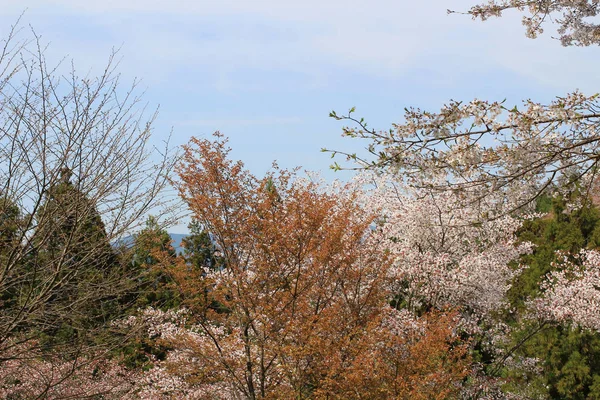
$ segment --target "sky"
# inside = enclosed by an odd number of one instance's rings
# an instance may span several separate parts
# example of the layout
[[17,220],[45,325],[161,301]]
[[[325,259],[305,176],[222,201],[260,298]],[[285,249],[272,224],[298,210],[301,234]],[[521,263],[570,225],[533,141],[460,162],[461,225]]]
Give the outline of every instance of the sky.
[[450,100],[506,100],[512,105],[529,98],[544,102],[578,88],[588,95],[600,89],[599,52],[594,48],[563,48],[552,36],[551,26],[539,40],[526,39],[518,13],[506,13],[505,18],[480,22],[461,14],[447,14],[447,9],[466,11],[476,0],[365,1],[315,0],[192,1],[124,0],[0,0],[0,36],[5,38],[10,26],[24,13],[20,23],[28,29],[29,24],[48,46],[46,56],[50,61],[73,60],[78,71],[100,71],[114,47],[119,49],[121,81],[141,80],[149,106],[161,109],[155,128],[155,140],[164,140],[172,130],[174,146],[186,143],[191,136],[208,137],[217,129],[229,137],[233,157],[242,160],[253,173],[260,175],[267,171],[275,159],[281,167],[321,171],[327,179],[349,179],[351,172],[334,173],[328,169],[332,161],[321,147],[358,153],[367,143],[341,137],[342,123],[327,117],[332,109],[341,114],[352,107],[376,129],[388,129],[394,122],[401,122],[404,108],[412,106],[435,111]]

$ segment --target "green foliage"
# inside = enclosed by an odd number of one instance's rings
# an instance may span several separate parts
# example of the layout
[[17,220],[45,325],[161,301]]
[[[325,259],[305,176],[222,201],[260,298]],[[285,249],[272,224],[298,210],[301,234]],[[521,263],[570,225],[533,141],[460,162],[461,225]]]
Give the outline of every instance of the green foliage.
[[164,256],[174,258],[176,254],[171,242],[170,236],[166,230],[161,227],[155,217],[150,216],[146,222],[146,227],[135,236],[134,241],[134,250],[133,263],[137,265],[157,265]]
[[552,270],[552,263],[557,260],[556,252],[560,251],[574,254],[585,248],[600,248],[600,211],[590,204],[570,213],[565,211],[565,200],[542,197],[538,204],[538,210],[548,212],[547,216],[525,222],[519,233],[520,240],[532,242],[536,246],[533,254],[523,256],[522,261],[527,267],[520,276],[516,278],[511,289],[508,294],[508,298],[511,304],[522,311],[526,300],[539,295],[539,286],[544,276]]
[[[149,216],[146,222],[146,226],[133,237],[133,246],[125,252],[124,261],[130,271],[130,275],[134,277],[135,290],[126,298],[122,300],[126,308],[125,314],[136,314],[138,310],[150,307],[166,310],[176,308],[181,305],[181,297],[171,276],[171,271],[179,260],[171,243],[171,238],[167,231],[161,226],[155,217]],[[133,368],[146,369],[152,365],[149,356],[157,360],[164,360],[165,352],[163,346],[147,336],[144,332],[128,332],[133,334],[115,351],[126,367]]]
[[163,309],[176,308],[180,303],[180,299],[170,274],[170,270],[177,263],[177,255],[171,243],[171,238],[167,231],[159,225],[158,221],[151,215],[146,222],[146,227],[134,237],[132,264],[133,269],[139,273],[138,284],[138,296],[135,304],[135,308],[151,306]]
[[9,198],[0,196],[0,252],[4,253],[18,240],[23,224],[23,219],[21,211],[17,204]]
[[[175,284],[172,274],[178,268],[190,268],[202,274],[205,269],[219,268],[223,264],[215,254],[215,247],[209,234],[195,221],[188,226],[190,234],[181,241],[185,252],[181,257],[177,256],[170,236],[152,215],[147,221],[145,228],[135,235],[132,251],[131,265],[139,274],[137,296],[131,308],[132,314],[138,309],[150,306],[164,310],[180,307],[190,294],[182,292]],[[162,360],[165,356],[167,348],[163,344],[142,335],[131,339],[120,351],[126,366],[144,369],[150,365],[148,356],[151,355],[153,359]],[[201,301],[206,302],[207,294],[199,289]],[[193,299],[188,305],[198,300]]]
[[[524,381],[544,397],[567,399],[600,399],[600,334],[567,326],[556,326],[548,325],[524,343],[517,351],[519,355],[538,359],[542,368],[541,373],[527,372],[518,369],[505,372],[514,381]],[[538,203],[538,211],[549,213],[544,217],[526,222],[519,234],[520,240],[533,242],[536,246],[534,252],[523,257],[523,263],[528,266],[516,279],[508,295],[509,301],[519,311],[508,321],[518,327],[519,315],[526,311],[526,301],[540,295],[539,286],[545,275],[553,270],[553,262],[557,260],[557,251],[575,253],[584,248],[596,249],[600,247],[600,210],[590,203],[575,211],[567,212],[564,199],[544,197]],[[534,328],[535,322],[530,322],[521,325],[513,335],[513,345],[517,343]]]
[[[514,381],[526,381],[530,387],[537,387],[537,393],[543,394],[544,397],[564,399],[581,399],[600,398],[600,347],[600,337],[598,333],[570,327],[556,326],[548,326],[528,340],[518,353],[522,356],[536,358],[540,361],[541,371],[524,371],[517,369],[508,372],[508,376]],[[528,326],[515,333],[515,342],[532,327]]]
[[127,297],[134,289],[132,271],[129,265],[123,262],[110,244],[104,225],[93,200],[87,197],[70,179],[70,171],[64,170],[61,178],[45,192],[42,202],[34,215],[24,215],[17,203],[0,195],[0,270],[2,274],[0,281],[0,352],[4,351],[12,342],[23,341],[42,350],[68,359],[78,357],[83,349],[102,349],[113,348],[122,343],[123,336],[116,333],[111,321],[123,317]]
[[50,188],[46,196],[46,200],[36,215],[38,223],[34,237],[38,260],[42,263],[51,264],[56,268],[62,268],[58,263],[69,265],[75,268],[96,268],[105,269],[113,267],[118,260],[108,240],[104,224],[93,203],[74,185],[66,179]]
[[[23,219],[20,208],[12,201],[6,197],[0,197],[0,266],[1,270],[6,271],[7,275],[0,283],[0,319],[9,318],[10,311],[18,304],[19,282],[22,271],[20,260],[18,260],[17,254],[24,249],[20,241],[22,233]],[[9,263],[19,265],[8,267]]]
[[[204,229],[195,219],[188,226],[190,233],[182,242],[184,249],[183,255],[187,268],[191,268],[187,275],[196,275],[198,278],[206,276],[207,270],[219,270],[226,267],[223,257],[218,256],[218,252],[209,232]],[[210,294],[211,290],[209,286],[202,288],[193,288],[193,290],[186,289],[186,300],[188,305],[194,308],[198,306],[205,312],[210,309],[218,313],[226,313],[230,311],[221,303],[214,300]],[[273,198],[280,201],[274,185],[266,187],[270,194],[273,194]]]
[[206,268],[213,269],[218,268],[219,262],[215,254],[215,247],[208,232],[196,221],[192,221],[188,226],[190,233],[187,237],[183,239],[182,244],[184,248],[184,258],[186,263],[198,269]]
[[39,332],[42,345],[49,348],[63,344],[71,345],[82,340],[103,341],[109,333],[107,322],[121,315],[120,297],[130,288],[124,270],[108,239],[103,222],[94,204],[69,179],[71,174],[64,170],[62,179],[47,192],[44,202],[36,214],[37,223],[26,261],[22,271],[27,278],[21,288],[21,298],[32,295],[41,296],[48,292],[46,304],[31,323]]

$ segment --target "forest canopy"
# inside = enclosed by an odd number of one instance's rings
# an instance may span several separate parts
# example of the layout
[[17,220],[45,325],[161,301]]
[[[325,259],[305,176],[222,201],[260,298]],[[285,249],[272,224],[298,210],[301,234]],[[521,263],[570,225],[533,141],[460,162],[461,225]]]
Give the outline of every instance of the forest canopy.
[[[349,182],[333,182],[276,165],[259,177],[233,158],[226,136],[217,132],[210,138],[193,138],[177,152],[158,150],[149,143],[156,114],[146,114],[134,87],[123,89],[111,55],[101,76],[60,75],[48,64],[38,35],[24,41],[13,28],[0,55],[0,363],[0,397],[11,399],[109,398],[140,399],[593,399],[600,398],[600,241],[598,95],[572,92],[545,104],[529,100],[516,107],[501,101],[451,101],[435,112],[406,107],[404,119],[385,131],[371,129],[353,108],[345,115],[334,112],[330,116],[347,124],[342,135],[367,140],[367,157],[338,152],[357,173]],[[600,43],[600,30],[593,20],[600,10],[597,1],[494,0],[463,12],[482,21],[511,11],[522,13],[527,36],[536,38],[547,24],[556,24],[563,46],[592,46]],[[170,208],[168,188],[176,189],[180,202],[176,213],[189,215],[189,233],[176,252],[164,215]]]

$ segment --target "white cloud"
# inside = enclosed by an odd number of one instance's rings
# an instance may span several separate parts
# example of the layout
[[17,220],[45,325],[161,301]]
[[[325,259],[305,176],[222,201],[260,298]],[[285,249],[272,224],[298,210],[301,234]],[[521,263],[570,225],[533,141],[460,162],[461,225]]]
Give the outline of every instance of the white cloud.
[[[124,60],[120,70],[129,76],[143,76],[149,86],[173,78],[182,66],[201,75],[189,74],[188,79],[210,81],[213,89],[226,93],[255,89],[251,82],[241,82],[239,75],[250,69],[265,71],[305,74],[305,85],[321,86],[327,84],[328,72],[352,71],[386,79],[401,77],[417,69],[431,70],[432,79],[451,79],[461,74],[468,76],[472,71],[492,69],[518,75],[544,86],[564,91],[577,87],[585,90],[599,86],[600,78],[595,72],[598,59],[596,49],[564,49],[547,35],[533,41],[525,38],[519,15],[509,13],[501,19],[482,23],[462,15],[446,15],[446,9],[465,10],[479,0],[447,0],[411,1],[308,0],[300,1],[265,0],[246,1],[240,0],[197,1],[183,0],[114,0],[92,1],[68,0],[31,0],[26,18],[32,17],[34,25],[43,24],[43,33],[60,44],[53,50],[60,54],[68,53],[79,63],[102,65],[111,46],[123,44]],[[87,32],[55,39],[66,26],[51,23],[58,16],[82,17],[90,21]],[[9,22],[24,8],[21,0],[4,0],[3,8],[4,20]],[[94,36],[94,45],[90,45],[90,36]],[[257,86],[264,86],[266,82],[257,82]],[[174,84],[184,85],[174,78]]]
[[[205,67],[214,65],[232,70],[243,68],[282,69],[312,73],[327,66],[348,68],[386,75],[411,66],[419,53],[435,48],[442,25],[464,23],[459,19],[448,20],[443,1],[437,0],[427,7],[413,5],[423,3],[379,1],[370,2],[329,0],[325,1],[307,0],[299,2],[270,0],[242,1],[140,1],[134,0],[76,1],[72,0],[36,1],[29,2],[30,15],[41,14],[40,22],[59,14],[88,17],[96,26],[89,29],[97,29],[117,44],[123,42],[129,59],[134,52],[136,68],[149,68],[161,72],[181,63]],[[9,1],[3,13],[15,14],[23,7],[21,2]],[[91,49],[74,36],[72,45],[87,56]],[[203,37],[197,33],[206,22],[212,22],[210,37]],[[156,23],[171,18],[171,24]],[[50,29],[64,29],[60,25]]]

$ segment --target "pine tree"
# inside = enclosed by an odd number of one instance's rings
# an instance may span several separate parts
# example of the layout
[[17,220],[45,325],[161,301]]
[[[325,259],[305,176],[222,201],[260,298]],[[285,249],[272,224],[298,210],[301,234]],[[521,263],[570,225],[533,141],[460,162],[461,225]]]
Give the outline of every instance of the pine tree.
[[21,237],[23,222],[22,212],[16,203],[6,197],[0,197],[0,342],[5,339],[10,328],[9,327],[14,319],[14,311],[16,306],[18,306],[18,299],[23,280],[23,275],[22,264],[18,256],[24,249],[20,241]]
[[38,251],[45,261],[54,264],[55,268],[60,268],[57,264],[66,264],[72,274],[76,269],[85,268],[107,269],[115,265],[117,260],[114,252],[108,240],[104,224],[95,206],[71,181],[71,171],[67,168],[62,168],[60,181],[49,189],[44,203],[37,215],[38,223],[35,235],[35,244]]
[[[538,359],[541,370],[535,373],[507,369],[506,373],[513,382],[523,382],[523,376],[530,387],[549,398],[589,399],[600,399],[600,333],[566,325],[554,325],[550,324],[528,340],[516,351],[520,356]],[[534,242],[536,246],[532,254],[523,256],[523,262],[528,266],[517,278],[508,294],[509,301],[520,312],[508,320],[513,325],[526,310],[526,301],[540,296],[540,284],[546,275],[557,268],[556,262],[562,253],[576,254],[582,249],[600,249],[600,210],[588,201],[583,200],[584,206],[569,213],[566,209],[566,199],[543,197],[538,203],[538,211],[549,213],[545,217],[530,221],[526,221],[520,233],[521,240]],[[519,343],[533,329],[536,322],[526,320],[513,334],[513,344]],[[576,193],[572,196],[582,196]]]
[[22,224],[22,217],[20,208],[9,198],[1,196],[0,192],[0,242],[2,245],[0,251],[6,251],[18,238],[20,232],[20,228]]
[[121,309],[119,298],[130,289],[130,283],[123,277],[124,270],[108,239],[104,224],[93,202],[71,181],[72,173],[68,168],[63,168],[59,180],[48,190],[44,202],[36,214],[36,227],[30,242],[32,246],[26,268],[31,278],[29,284],[33,293],[45,303],[39,310],[32,325],[39,331],[46,346],[56,346],[89,340],[101,341],[100,337],[106,332],[106,322],[120,315]]
[[134,236],[132,263],[133,269],[139,274],[138,285],[138,294],[135,307],[150,306],[166,309],[172,308],[180,304],[179,296],[171,278],[171,270],[178,261],[176,253],[170,236],[166,230],[160,226],[155,217],[149,216],[144,229]]
[[211,238],[210,233],[205,230],[198,221],[194,220],[187,226],[191,233],[181,241],[184,248],[184,258],[186,263],[200,270],[204,268],[215,269],[222,267],[222,262],[216,255],[216,248]]

